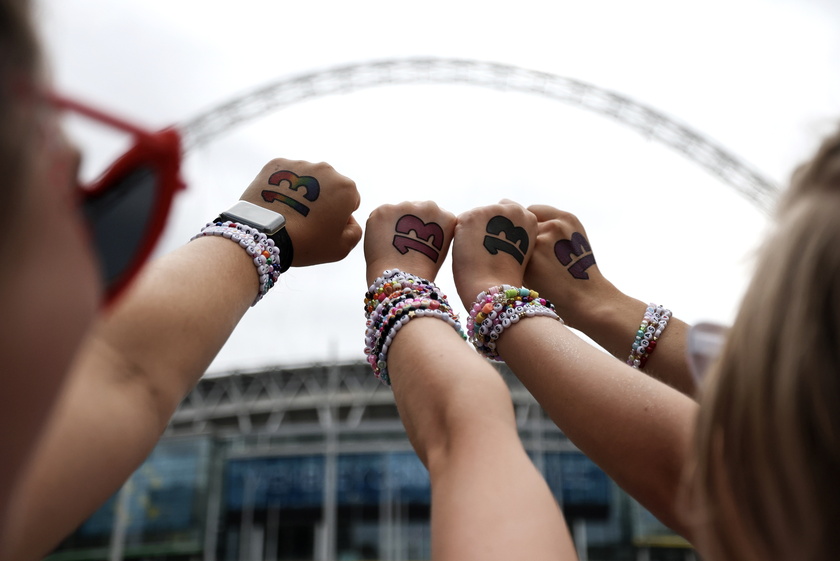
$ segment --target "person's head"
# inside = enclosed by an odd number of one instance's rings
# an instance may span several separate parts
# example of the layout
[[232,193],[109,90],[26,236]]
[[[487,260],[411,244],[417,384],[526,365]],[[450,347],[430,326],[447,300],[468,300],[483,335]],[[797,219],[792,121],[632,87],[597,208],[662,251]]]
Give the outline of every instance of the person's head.
[[[28,3],[22,0],[0,0],[3,50],[1,54],[9,63],[0,66],[3,93],[1,111],[15,121],[0,133],[0,157],[6,186],[5,225],[27,234],[18,238],[7,236],[0,240],[0,297],[24,316],[20,336],[52,343],[46,356],[56,368],[39,368],[39,373],[53,372],[69,360],[101,307],[111,304],[134,279],[150,255],[164,228],[175,192],[184,186],[180,176],[180,134],[174,129],[152,132],[97,108],[56,93],[42,73],[37,44],[28,15]],[[80,184],[78,178],[79,152],[68,143],[58,119],[65,111],[96,127],[119,131],[133,140],[131,147],[92,183]]]
[[5,454],[0,470],[0,507],[46,419],[85,333],[97,314],[101,289],[94,259],[78,207],[76,173],[78,155],[61,132],[56,112],[45,100],[47,85],[38,42],[31,20],[29,2],[22,0],[0,0],[0,172],[2,179],[0,197],[4,218],[4,234],[0,240],[0,307],[5,325],[0,343],[0,354],[3,358],[2,378],[3,390],[0,395],[0,443]]
[[777,229],[764,246],[755,273],[721,355],[711,373],[701,401],[697,435],[697,463],[693,491],[702,508],[701,539],[712,560],[791,559],[805,560],[834,558],[839,541],[832,523],[840,519],[840,132],[825,141],[815,158],[795,172],[790,191],[782,200]]
[[29,19],[28,2],[21,0],[1,0],[0,5],[0,122],[4,123],[0,135],[0,168],[5,186],[0,192],[0,206],[9,212],[17,210],[24,183],[32,168],[34,143],[31,139],[34,130],[32,112],[23,110],[23,101],[40,73],[40,50]]
[[[5,330],[2,347],[9,373],[23,367],[34,375],[49,377],[65,370],[83,333],[97,313],[100,286],[89,242],[78,207],[77,180],[78,154],[61,132],[57,112],[44,98],[48,88],[37,39],[31,20],[29,2],[22,0],[0,0],[0,123],[0,171],[4,180],[0,202],[3,206],[6,234],[0,241],[0,300],[7,324],[15,328]],[[53,384],[45,383],[44,390],[48,392]],[[38,352],[37,345],[47,352]]]

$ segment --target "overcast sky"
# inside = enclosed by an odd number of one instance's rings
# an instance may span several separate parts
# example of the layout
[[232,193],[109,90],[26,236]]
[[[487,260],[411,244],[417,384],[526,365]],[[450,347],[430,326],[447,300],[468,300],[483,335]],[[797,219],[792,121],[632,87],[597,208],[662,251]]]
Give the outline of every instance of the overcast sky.
[[[39,0],[39,16],[58,88],[155,128],[181,122],[255,88],[300,73],[374,59],[427,56],[495,61],[573,78],[615,91],[654,107],[716,141],[780,185],[840,118],[840,4],[833,0],[713,0],[689,3],[666,0],[420,2],[145,0]],[[751,256],[768,225],[766,217],[741,195],[681,155],[597,114],[523,93],[491,91],[472,85],[382,86],[306,101],[242,124],[187,155],[185,173],[190,190],[179,198],[161,250],[181,245],[209,219],[232,204],[264,163],[276,156],[328,162],[356,181],[363,198],[357,217],[362,224],[376,205],[429,198],[455,213],[508,197],[526,204],[547,203],[577,214],[585,225],[601,271],[622,290],[641,299],[666,304],[681,319],[730,321],[749,275]],[[212,373],[274,365],[363,358],[363,258],[361,245],[342,263],[288,271],[273,292],[248,313],[211,368]],[[438,282],[456,300],[448,262]]]

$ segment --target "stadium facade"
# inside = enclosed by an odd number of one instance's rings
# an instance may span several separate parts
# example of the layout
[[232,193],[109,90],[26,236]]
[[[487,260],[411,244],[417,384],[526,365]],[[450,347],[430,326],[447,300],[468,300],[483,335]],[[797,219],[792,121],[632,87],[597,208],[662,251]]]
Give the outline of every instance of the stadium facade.
[[[391,391],[373,377],[365,361],[233,373],[202,379],[180,406],[159,445],[123,488],[48,557],[48,561],[79,561],[113,559],[149,559],[173,561],[352,560],[422,560],[430,558],[430,491],[428,473],[412,450],[398,416]],[[510,387],[522,443],[563,507],[582,560],[684,560],[696,558],[686,542],[668,530],[617,487],[557,429],[529,393],[502,364],[498,370]]]

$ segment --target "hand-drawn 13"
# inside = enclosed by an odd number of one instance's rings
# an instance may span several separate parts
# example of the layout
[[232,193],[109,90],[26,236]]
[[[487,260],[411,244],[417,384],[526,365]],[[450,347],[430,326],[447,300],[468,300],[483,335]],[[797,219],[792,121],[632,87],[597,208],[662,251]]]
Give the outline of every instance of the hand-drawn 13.
[[[490,219],[487,224],[486,229],[487,234],[492,234],[484,237],[483,245],[488,252],[494,255],[501,251],[510,254],[521,264],[524,262],[524,256],[527,252],[529,247],[529,236],[524,228],[516,226],[506,216],[498,215]],[[505,234],[506,239],[499,237],[501,233]]]
[[561,239],[556,242],[554,248],[554,253],[558,260],[574,278],[584,280],[589,279],[589,275],[585,270],[596,264],[595,258],[590,245],[586,238],[580,232],[575,232],[570,239]]
[[[434,222],[425,223],[415,215],[408,214],[400,217],[395,225],[395,235],[392,242],[394,247],[402,254],[406,254],[410,250],[418,251],[437,264],[443,245],[444,233],[440,225]],[[415,231],[416,238],[407,235]]]
[[[269,185],[279,186],[285,182],[288,183],[288,189],[297,192],[301,186],[306,190],[303,196],[306,200],[313,202],[317,200],[320,194],[320,185],[316,178],[309,176],[300,176],[288,170],[283,170],[273,173],[268,180]],[[284,194],[271,190],[263,190],[261,194],[262,198],[267,202],[280,202],[292,208],[302,215],[307,216],[310,210],[308,206]]]

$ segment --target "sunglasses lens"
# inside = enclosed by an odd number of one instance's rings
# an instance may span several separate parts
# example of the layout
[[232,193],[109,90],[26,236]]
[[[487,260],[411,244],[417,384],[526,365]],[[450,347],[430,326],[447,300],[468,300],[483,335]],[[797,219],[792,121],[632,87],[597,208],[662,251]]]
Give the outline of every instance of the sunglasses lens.
[[136,269],[138,260],[148,247],[148,233],[151,227],[155,209],[158,174],[152,167],[142,166],[132,169],[111,185],[87,196],[84,203],[84,211],[91,229],[94,243],[99,259],[106,290],[110,293],[113,287],[120,284],[125,279],[126,275]]

